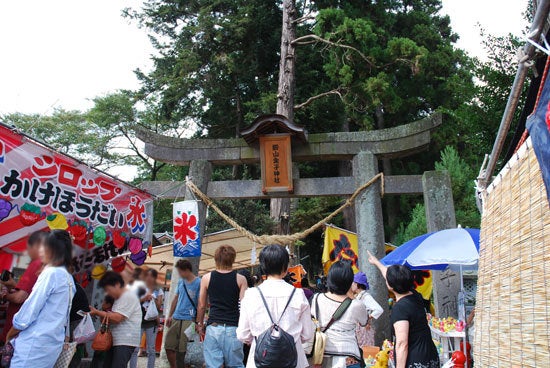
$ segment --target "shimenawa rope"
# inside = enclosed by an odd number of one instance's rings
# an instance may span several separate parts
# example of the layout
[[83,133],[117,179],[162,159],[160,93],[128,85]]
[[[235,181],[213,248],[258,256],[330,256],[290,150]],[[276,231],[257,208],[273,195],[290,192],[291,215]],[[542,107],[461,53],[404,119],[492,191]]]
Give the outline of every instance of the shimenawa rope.
[[351,205],[358,195],[377,181],[380,180],[381,192],[382,197],[384,194],[384,180],[383,173],[379,173],[366,183],[356,189],[350,197],[340,207],[324,218],[309,228],[301,232],[288,235],[257,235],[251,232],[240,225],[236,221],[226,214],[205,194],[194,184],[190,178],[186,178],[186,184],[188,188],[208,206],[209,206],[225,220],[230,225],[246,237],[257,244],[266,245],[275,244],[288,245],[306,237],[332,220],[338,214]]

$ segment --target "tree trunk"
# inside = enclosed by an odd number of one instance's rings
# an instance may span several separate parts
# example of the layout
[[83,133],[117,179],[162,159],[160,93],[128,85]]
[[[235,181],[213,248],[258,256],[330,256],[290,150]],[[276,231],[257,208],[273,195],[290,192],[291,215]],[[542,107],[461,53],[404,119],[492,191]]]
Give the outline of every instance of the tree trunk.
[[294,108],[295,79],[295,62],[294,47],[291,42],[296,38],[296,30],[294,21],[296,15],[295,0],[283,0],[283,19],[281,41],[281,57],[280,62],[277,101],[277,107],[276,112],[287,117],[291,121],[293,120]]
[[[239,88],[238,81],[234,76],[235,92],[236,106],[237,122],[235,128],[235,138],[240,138],[240,131],[244,124],[244,115],[240,93]],[[240,175],[239,165],[233,165],[232,170],[232,180],[238,180]]]
[[[296,30],[294,20],[296,16],[295,0],[283,0],[283,19],[281,41],[281,55],[279,73],[276,113],[285,116],[291,121],[293,120],[294,110],[295,74],[295,66],[294,47],[291,42],[296,38]],[[275,227],[274,231],[279,234],[290,234],[290,213],[291,201],[287,198],[272,198],[270,205],[270,214],[275,222]]]

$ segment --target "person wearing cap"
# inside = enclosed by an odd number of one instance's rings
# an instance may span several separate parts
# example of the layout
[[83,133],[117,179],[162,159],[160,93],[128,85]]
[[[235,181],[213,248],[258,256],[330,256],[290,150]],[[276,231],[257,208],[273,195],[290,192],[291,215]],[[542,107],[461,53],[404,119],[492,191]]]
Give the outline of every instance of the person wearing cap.
[[369,314],[369,323],[365,326],[357,325],[356,330],[357,341],[358,341],[360,347],[369,346],[375,346],[374,335],[374,330],[371,324],[372,319],[378,319],[383,313],[383,309],[367,291],[369,288],[369,284],[366,276],[363,272],[359,272],[354,275],[354,281],[351,289],[355,296],[355,299],[360,300],[366,308]]

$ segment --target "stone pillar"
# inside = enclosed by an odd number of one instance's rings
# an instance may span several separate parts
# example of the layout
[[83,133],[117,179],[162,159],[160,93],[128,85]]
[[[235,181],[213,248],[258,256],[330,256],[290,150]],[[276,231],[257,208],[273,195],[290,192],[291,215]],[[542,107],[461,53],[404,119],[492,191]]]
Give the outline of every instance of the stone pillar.
[[[375,336],[375,342],[377,346],[381,346],[383,340],[390,337],[389,315],[388,308],[388,292],[385,280],[376,267],[369,264],[367,250],[381,259],[385,254],[385,247],[380,182],[378,181],[364,191],[355,201],[355,212],[359,251],[359,267],[367,276],[370,287],[369,292],[384,309],[384,313],[379,319],[374,320]],[[365,183],[378,174],[378,162],[376,156],[369,152],[360,152],[354,157],[352,165],[356,188]]]
[[[433,232],[456,227],[456,221],[451,182],[448,172],[444,171],[430,171],[424,173],[422,180],[428,232]],[[458,317],[458,294],[460,290],[460,273],[450,270],[433,272],[433,287],[435,310],[436,316],[441,317]]]
[[[211,163],[205,160],[196,160],[190,162],[189,176],[195,185],[202,191],[206,193],[209,181],[210,181],[212,172],[212,167]],[[202,366],[202,353],[200,350],[200,344],[189,344],[186,360]],[[179,275],[175,267],[172,267],[172,271],[169,298],[166,306],[165,315],[169,312],[173,298],[175,294],[179,280]],[[199,215],[200,233],[202,239],[204,234],[206,215],[206,206],[201,200],[198,204]],[[164,348],[164,343],[167,329],[164,329],[162,348],[158,363],[158,367],[169,367]],[[200,261],[200,257],[192,257],[187,259],[193,264],[193,270],[197,275]],[[184,200],[191,200],[195,199],[191,191],[185,186],[185,191]],[[178,260],[183,259],[180,257],[174,257],[174,265]],[[193,345],[198,345],[199,349],[193,349]]]

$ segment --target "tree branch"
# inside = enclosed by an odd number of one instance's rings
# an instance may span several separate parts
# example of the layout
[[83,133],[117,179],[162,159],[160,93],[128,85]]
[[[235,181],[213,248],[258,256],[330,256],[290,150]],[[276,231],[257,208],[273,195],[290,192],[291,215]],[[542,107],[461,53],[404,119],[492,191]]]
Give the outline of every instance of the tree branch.
[[304,22],[308,20],[316,19],[316,16],[310,15],[306,15],[292,21],[292,23],[297,24]]
[[316,100],[330,95],[338,95],[342,100],[343,98],[341,94],[340,88],[337,88],[311,97],[309,98],[304,102],[300,104],[294,106],[294,109],[297,110],[303,108],[307,106]]
[[138,156],[145,164],[147,166],[152,170],[152,166],[149,162],[147,158],[140,153],[138,148],[128,133],[125,129],[121,128],[120,130],[124,136],[128,141],[132,147],[131,150],[135,152],[136,156]]
[[364,60],[371,66],[374,66],[372,62],[368,57],[355,47],[331,41],[320,37],[316,35],[311,34],[309,35],[301,36],[292,41],[292,45],[301,45],[310,44],[314,42],[321,42],[329,45],[346,49],[351,50],[357,53]]

